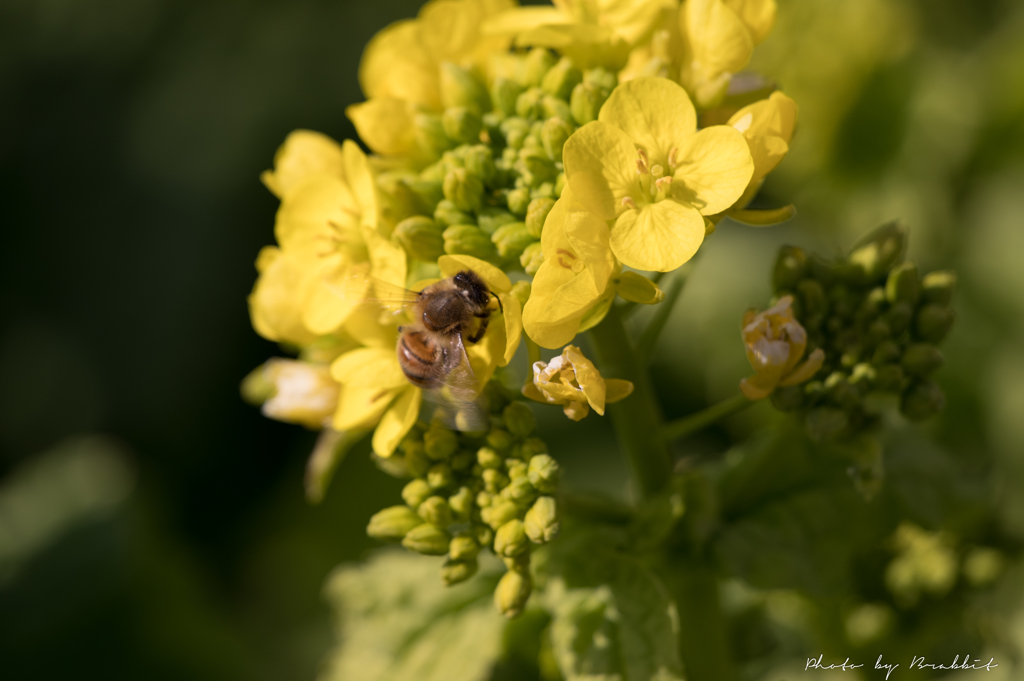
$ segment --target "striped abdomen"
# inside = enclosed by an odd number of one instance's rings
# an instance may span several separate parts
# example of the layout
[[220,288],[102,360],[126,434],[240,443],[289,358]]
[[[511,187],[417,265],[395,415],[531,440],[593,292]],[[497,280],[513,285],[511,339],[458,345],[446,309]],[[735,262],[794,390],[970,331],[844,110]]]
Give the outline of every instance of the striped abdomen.
[[441,349],[424,331],[405,331],[400,337],[397,349],[399,363],[404,373],[411,383],[421,388],[430,389],[439,387],[443,384],[444,374]]

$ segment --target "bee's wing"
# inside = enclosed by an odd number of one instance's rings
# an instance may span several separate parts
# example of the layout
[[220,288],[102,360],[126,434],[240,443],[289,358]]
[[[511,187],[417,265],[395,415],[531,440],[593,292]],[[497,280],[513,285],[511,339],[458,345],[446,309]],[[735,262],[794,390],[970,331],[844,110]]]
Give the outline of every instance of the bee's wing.
[[452,341],[446,349],[445,367],[446,373],[443,387],[424,391],[424,396],[436,406],[433,418],[438,419],[448,427],[457,430],[475,432],[487,430],[488,422],[487,413],[476,377],[472,369],[460,334],[454,334]]
[[362,272],[358,272],[327,284],[330,291],[342,299],[352,304],[367,302],[375,303],[388,310],[400,312],[412,305],[419,298],[419,293],[384,281]]

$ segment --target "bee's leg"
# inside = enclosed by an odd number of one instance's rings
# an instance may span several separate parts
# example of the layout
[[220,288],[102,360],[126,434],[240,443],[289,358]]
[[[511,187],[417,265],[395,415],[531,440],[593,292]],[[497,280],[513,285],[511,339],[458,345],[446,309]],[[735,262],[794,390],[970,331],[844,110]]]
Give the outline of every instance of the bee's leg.
[[481,340],[485,333],[489,323],[489,315],[484,317],[483,317],[479,328],[476,334],[467,338],[466,341],[471,344],[474,344]]

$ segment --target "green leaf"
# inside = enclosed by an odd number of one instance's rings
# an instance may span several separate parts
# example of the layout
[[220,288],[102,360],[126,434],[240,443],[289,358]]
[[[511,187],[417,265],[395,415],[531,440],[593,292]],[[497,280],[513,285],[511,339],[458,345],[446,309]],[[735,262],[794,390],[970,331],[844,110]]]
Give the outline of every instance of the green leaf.
[[331,654],[319,679],[324,681],[485,681],[502,652],[502,638],[506,621],[494,609],[491,596],[501,565],[496,561],[485,565],[478,576],[456,586],[444,587],[438,574],[443,560],[390,550],[380,552],[363,565],[341,567],[328,580],[326,594],[336,613],[339,642]]
[[549,580],[544,597],[545,602],[552,612],[551,637],[555,657],[566,681],[670,681],[682,678],[682,667],[677,650],[678,617],[666,590],[653,574],[635,558],[616,551],[602,534],[593,533],[570,538],[565,536],[558,544],[549,569],[557,575]]

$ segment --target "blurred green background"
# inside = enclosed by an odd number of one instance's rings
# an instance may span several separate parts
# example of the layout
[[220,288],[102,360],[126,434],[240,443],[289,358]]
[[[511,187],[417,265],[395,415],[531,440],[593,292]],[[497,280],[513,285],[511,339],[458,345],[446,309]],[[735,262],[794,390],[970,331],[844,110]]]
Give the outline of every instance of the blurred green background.
[[[415,14],[419,1],[0,0],[0,168],[6,260],[0,274],[0,678],[311,679],[332,641],[322,584],[333,565],[361,558],[375,545],[362,532],[369,515],[397,499],[400,484],[372,466],[365,443],[347,456],[322,506],[309,507],[302,495],[302,472],[314,434],[266,419],[238,398],[239,379],[278,349],[252,332],[245,304],[258,248],[271,242],[276,200],[257,181],[286,134],[297,127],[320,130],[339,140],[355,135],[343,108],[362,99],[355,74],[363,44],[390,21]],[[884,220],[902,216],[911,231],[910,257],[924,270],[956,268],[958,323],[944,349],[948,363],[936,376],[948,395],[947,411],[923,430],[944,448],[951,476],[970,487],[984,526],[1007,547],[1024,539],[1024,155],[1024,7],[1010,0],[779,0],[779,23],[756,55],[753,67],[773,77],[801,106],[800,126],[790,155],[765,186],[766,201],[797,204],[799,217],[780,228],[753,229],[727,223],[708,242],[658,349],[654,375],[669,418],[733,394],[748,369],[737,329],[744,308],[768,301],[770,265],[779,243],[793,242],[832,255]],[[541,433],[567,468],[567,486],[625,495],[624,470],[599,416],[574,426],[553,410],[540,414]],[[776,416],[763,404],[679,446],[679,457],[715,456]],[[1002,635],[1010,649],[1024,650],[1024,615],[1009,613]]]

